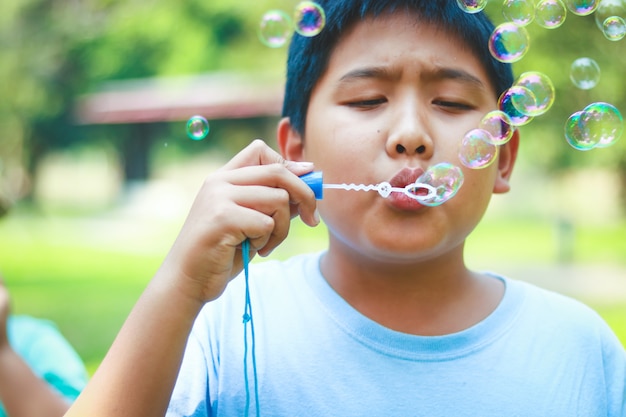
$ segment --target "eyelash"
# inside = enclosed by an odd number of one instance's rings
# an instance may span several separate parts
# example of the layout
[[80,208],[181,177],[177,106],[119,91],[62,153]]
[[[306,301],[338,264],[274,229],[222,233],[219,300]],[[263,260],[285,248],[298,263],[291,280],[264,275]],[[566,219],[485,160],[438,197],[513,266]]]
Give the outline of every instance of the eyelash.
[[359,100],[347,103],[347,105],[351,107],[362,108],[368,108],[377,106],[383,104],[387,101],[385,98],[378,98],[374,99],[371,99]]
[[473,110],[474,108],[473,106],[463,103],[456,102],[452,101],[442,100],[436,100],[432,102],[435,104],[435,105],[456,110]]

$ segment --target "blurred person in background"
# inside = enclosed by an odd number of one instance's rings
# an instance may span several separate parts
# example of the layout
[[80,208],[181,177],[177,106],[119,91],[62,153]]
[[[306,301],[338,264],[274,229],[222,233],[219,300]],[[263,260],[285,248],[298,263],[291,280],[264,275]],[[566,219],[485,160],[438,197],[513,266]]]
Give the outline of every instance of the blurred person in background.
[[[0,417],[59,417],[63,415],[85,386],[88,378],[86,369],[81,359],[69,343],[61,334],[55,324],[49,321],[28,316],[11,314],[10,295],[0,274]],[[2,206],[0,210],[0,217],[8,211],[8,207]]]

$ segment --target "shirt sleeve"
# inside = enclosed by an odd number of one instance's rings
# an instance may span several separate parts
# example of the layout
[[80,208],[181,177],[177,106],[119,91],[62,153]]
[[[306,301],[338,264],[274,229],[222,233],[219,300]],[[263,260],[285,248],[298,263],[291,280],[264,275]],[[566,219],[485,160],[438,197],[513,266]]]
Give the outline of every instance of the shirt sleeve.
[[18,316],[9,318],[8,332],[11,345],[30,367],[34,373],[46,381],[70,402],[75,400],[87,383],[88,376],[82,360],[70,344],[63,336],[53,322],[25,316]]
[[609,409],[609,416],[626,416],[626,351],[616,335],[610,329],[607,324],[602,334],[604,368]]
[[166,417],[207,417],[211,415],[210,396],[209,397],[208,383],[207,362],[203,347],[199,340],[197,335],[192,331],[189,337],[175,387],[171,398]]

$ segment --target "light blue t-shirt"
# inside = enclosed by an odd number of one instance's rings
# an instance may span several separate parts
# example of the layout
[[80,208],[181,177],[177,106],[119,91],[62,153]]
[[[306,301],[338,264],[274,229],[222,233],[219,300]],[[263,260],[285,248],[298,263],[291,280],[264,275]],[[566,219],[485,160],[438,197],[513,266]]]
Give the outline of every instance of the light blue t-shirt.
[[[362,315],[337,294],[322,277],[319,268],[320,254],[298,256],[284,263],[274,261],[250,265],[250,293],[254,323],[260,416],[418,417],[601,417],[626,417],[626,352],[605,322],[593,311],[579,302],[525,283],[495,276],[505,283],[505,295],[496,310],[481,322],[461,332],[442,336],[415,336],[388,329]],[[230,284],[222,297],[206,305],[197,319],[189,339],[183,363],[167,416],[244,416],[246,401],[244,370],[244,323],[245,280],[239,276]],[[250,415],[255,416],[252,365],[248,355],[248,381],[251,404]],[[248,335],[248,354],[252,348]]]
[[[76,399],[86,384],[88,376],[82,360],[69,343],[61,334],[56,326],[50,321],[27,316],[9,316],[7,330],[9,343],[14,351],[19,354],[26,363],[30,366],[34,373],[49,384],[70,403]],[[0,417],[6,417],[5,412],[0,403]]]

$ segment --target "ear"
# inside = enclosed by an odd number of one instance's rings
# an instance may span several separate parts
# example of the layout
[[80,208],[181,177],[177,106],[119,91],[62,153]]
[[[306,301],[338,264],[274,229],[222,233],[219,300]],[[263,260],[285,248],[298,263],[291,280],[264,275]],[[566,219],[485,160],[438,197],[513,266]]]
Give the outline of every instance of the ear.
[[502,145],[499,154],[497,176],[494,185],[493,192],[497,194],[509,192],[510,188],[510,183],[509,183],[515,162],[516,162],[519,145],[519,130],[516,129],[511,139],[504,145]]
[[277,130],[277,141],[281,154],[285,159],[293,161],[304,161],[304,142],[301,135],[293,129],[289,118],[285,118],[280,119]]

